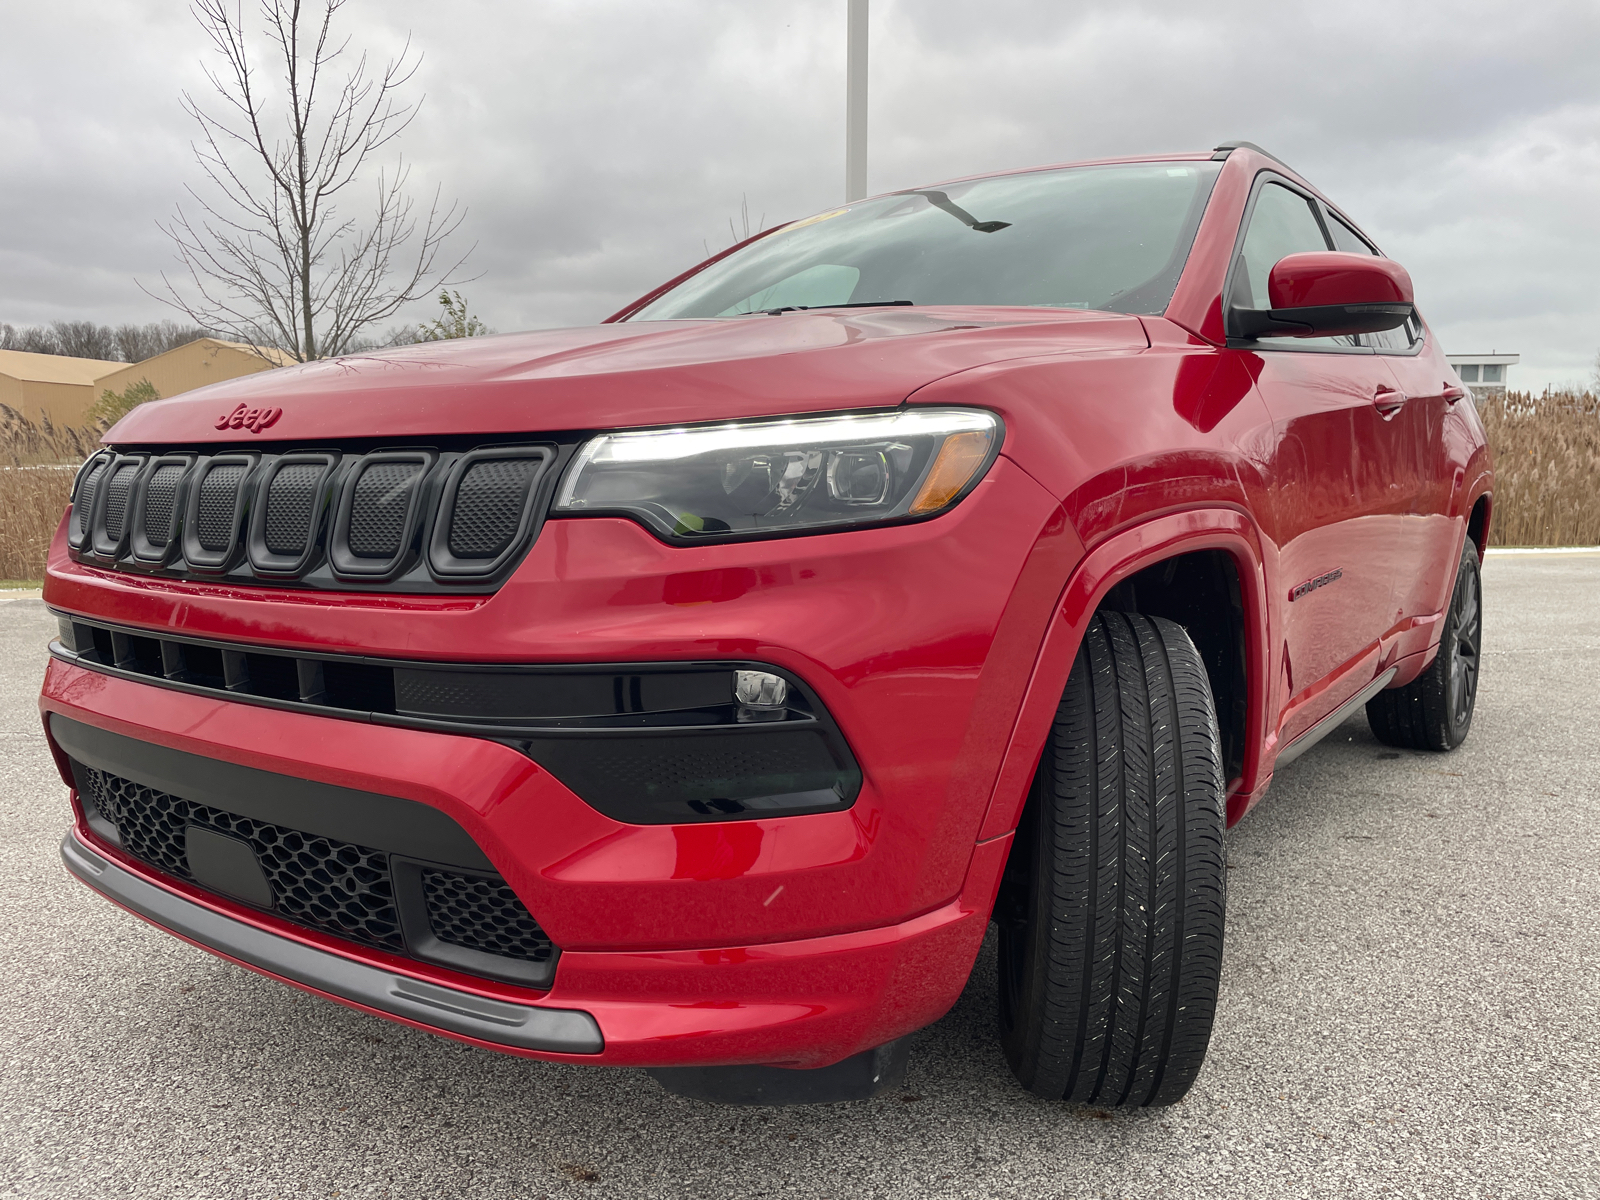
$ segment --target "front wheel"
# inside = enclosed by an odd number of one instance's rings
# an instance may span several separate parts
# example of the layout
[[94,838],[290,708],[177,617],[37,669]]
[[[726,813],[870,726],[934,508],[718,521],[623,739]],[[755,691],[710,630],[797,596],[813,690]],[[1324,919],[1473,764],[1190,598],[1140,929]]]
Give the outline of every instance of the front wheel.
[[1399,748],[1442,751],[1454,749],[1464,741],[1470,731],[1478,684],[1482,630],[1481,580],[1476,548],[1470,539],[1465,544],[1437,655],[1428,668],[1408,685],[1382,691],[1365,705],[1370,727],[1380,741]]
[[1091,621],[1071,672],[1007,866],[996,914],[999,923],[1000,1037],[1012,1069],[1025,1087],[1040,1096],[1105,1106],[1165,1105],[1179,1100],[1194,1081],[1207,1049],[1219,985],[1225,893],[1223,761],[1212,696],[1203,662],[1184,629],[1170,620],[1105,611]]

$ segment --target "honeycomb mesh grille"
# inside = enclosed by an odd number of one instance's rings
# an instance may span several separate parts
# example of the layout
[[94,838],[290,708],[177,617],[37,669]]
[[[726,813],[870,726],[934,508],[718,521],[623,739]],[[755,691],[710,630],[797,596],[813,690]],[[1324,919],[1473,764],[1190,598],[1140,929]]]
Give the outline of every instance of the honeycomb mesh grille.
[[267,496],[264,537],[267,548],[274,554],[297,557],[304,552],[311,534],[319,481],[325,469],[322,464],[292,463],[279,469],[272,480]]
[[112,544],[120,541],[125,531],[130,496],[134,482],[141,467],[140,463],[128,463],[118,468],[108,482],[105,518],[106,536]]
[[543,462],[535,457],[479,461],[467,470],[458,487],[449,534],[449,547],[452,554],[461,558],[491,559],[503,552],[512,542],[520,524],[531,486]]
[[229,549],[233,545],[236,527],[239,485],[248,469],[244,465],[224,464],[213,468],[205,475],[200,487],[197,537],[201,546],[207,551],[221,551]]
[[182,465],[170,464],[158,467],[146,482],[143,515],[143,530],[145,538],[151,545],[163,548],[168,544],[179,483],[186,468]]
[[500,956],[532,962],[547,962],[553,951],[552,944],[514,891],[503,880],[469,876],[424,868],[422,874],[431,930],[440,941]]
[[285,828],[200,805],[80,764],[85,798],[118,830],[124,847],[133,856],[165,873],[193,882],[186,854],[186,830],[193,825],[247,841],[252,847],[273,891],[275,911],[288,919],[383,949],[404,950],[387,853]]
[[425,468],[419,463],[380,463],[369,465],[357,482],[352,503],[348,539],[351,552],[360,557],[387,559],[399,555],[412,489]]
[[77,531],[80,537],[87,535],[89,522],[100,480],[109,466],[109,462],[102,462],[94,467],[84,479],[80,488],[79,495],[74,511]]

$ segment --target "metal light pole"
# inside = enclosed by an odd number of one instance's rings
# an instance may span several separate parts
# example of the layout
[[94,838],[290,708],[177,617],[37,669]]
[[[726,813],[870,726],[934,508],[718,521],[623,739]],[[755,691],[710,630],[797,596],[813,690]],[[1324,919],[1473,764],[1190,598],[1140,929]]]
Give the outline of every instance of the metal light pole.
[[862,199],[867,195],[867,106],[868,84],[868,0],[848,0],[847,23],[847,87],[845,197],[847,204]]

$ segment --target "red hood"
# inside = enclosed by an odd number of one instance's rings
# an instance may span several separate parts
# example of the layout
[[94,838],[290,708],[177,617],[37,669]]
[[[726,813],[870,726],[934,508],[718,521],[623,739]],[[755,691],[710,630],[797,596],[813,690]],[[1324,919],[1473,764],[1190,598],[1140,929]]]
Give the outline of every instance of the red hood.
[[[1007,359],[1057,353],[1144,347],[1148,342],[1138,318],[1097,312],[948,307],[818,311],[730,320],[623,323],[430,343],[262,372],[138,407],[108,432],[106,442],[135,445],[489,434],[599,429],[898,405],[919,387],[951,373]],[[268,430],[216,429],[218,420],[240,405],[283,410]]]

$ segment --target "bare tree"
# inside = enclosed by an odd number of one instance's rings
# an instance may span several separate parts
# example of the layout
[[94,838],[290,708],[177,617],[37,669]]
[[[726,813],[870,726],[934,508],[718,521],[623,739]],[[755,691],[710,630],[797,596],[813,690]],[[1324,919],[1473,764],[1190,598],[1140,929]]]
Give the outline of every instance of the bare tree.
[[123,324],[115,328],[86,321],[55,321],[52,325],[16,328],[9,324],[0,324],[0,349],[24,350],[29,352],[135,363],[212,334],[207,329],[167,320],[143,325]]
[[140,362],[211,334],[206,329],[196,326],[186,326],[170,320],[141,325],[129,324],[118,325],[113,334],[118,352],[114,357],[129,363]]
[[[442,245],[464,216],[454,203],[442,210],[437,188],[422,220],[405,186],[409,170],[400,156],[372,173],[369,160],[410,125],[418,106],[401,103],[399,94],[419,65],[407,46],[377,74],[370,73],[366,54],[351,52],[349,38],[335,35],[335,19],[348,0],[323,0],[316,15],[304,0],[261,0],[269,53],[283,74],[283,92],[274,106],[259,85],[239,0],[197,0],[192,10],[224,64],[206,74],[223,103],[218,117],[185,92],[184,109],[201,127],[195,155],[211,186],[207,195],[189,187],[196,215],[179,210],[164,231],[172,238],[188,277],[181,289],[163,274],[163,298],[198,324],[243,342],[280,348],[302,362],[345,353],[365,330],[449,281],[466,257],[436,272]],[[375,184],[375,207],[360,221],[338,209],[359,184]],[[351,65],[336,79],[341,58]]]

